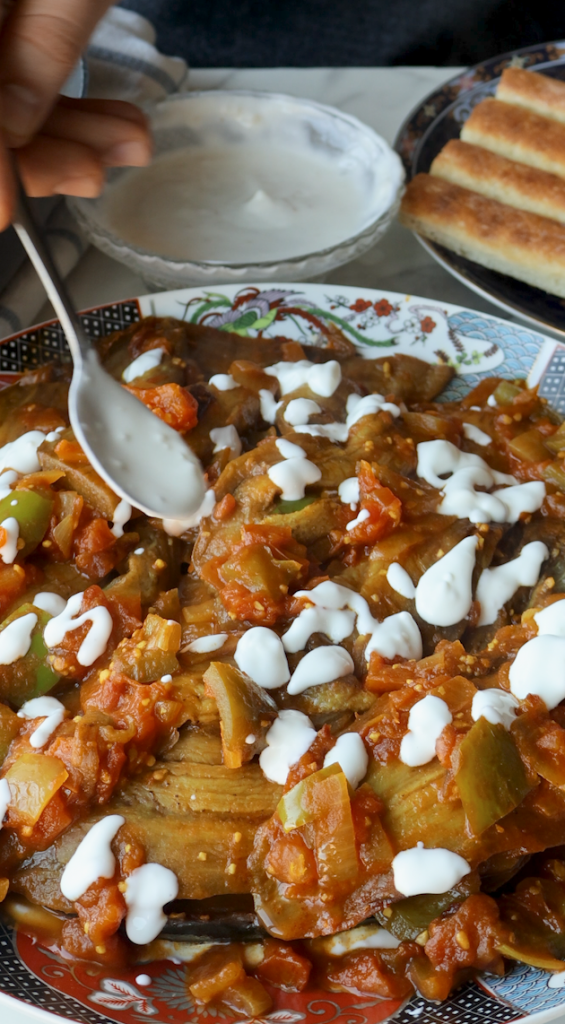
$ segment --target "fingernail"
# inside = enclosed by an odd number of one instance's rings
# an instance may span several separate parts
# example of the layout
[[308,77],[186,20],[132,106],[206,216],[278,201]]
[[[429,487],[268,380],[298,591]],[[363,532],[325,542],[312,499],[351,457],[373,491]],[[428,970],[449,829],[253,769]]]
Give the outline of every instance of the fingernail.
[[11,146],[18,145],[27,140],[34,132],[40,108],[40,102],[34,93],[26,87],[15,83],[4,83],[0,88],[0,127],[3,131],[6,143]]
[[79,178],[66,179],[53,188],[53,194],[66,195],[88,198],[95,198],[100,194],[102,187],[102,183],[99,177]]
[[118,143],[105,152],[103,157],[105,165],[114,166],[144,166],[151,160],[151,149],[148,143],[137,141],[130,141]]

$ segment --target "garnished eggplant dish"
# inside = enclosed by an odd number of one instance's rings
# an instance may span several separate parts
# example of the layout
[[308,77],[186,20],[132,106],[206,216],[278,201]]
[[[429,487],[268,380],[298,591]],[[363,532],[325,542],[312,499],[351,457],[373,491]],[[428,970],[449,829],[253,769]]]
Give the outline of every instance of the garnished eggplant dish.
[[66,368],[42,366],[0,393],[0,890],[3,913],[20,928],[65,956],[117,967],[171,958],[186,964],[186,984],[194,1000],[249,1017],[269,1011],[274,989],[318,988],[400,998],[414,990],[437,1000],[480,972],[503,974],[515,960],[551,971],[565,971],[565,425],[524,381],[490,378],[459,401],[440,400],[453,370],[401,355],[365,359],[336,330],[310,348],[295,341],[250,339],[169,319],[148,318],[98,344],[103,364],[142,402],[182,434],[205,468],[208,489],[199,512],[185,521],[150,519],[116,496],[92,469],[68,426]]

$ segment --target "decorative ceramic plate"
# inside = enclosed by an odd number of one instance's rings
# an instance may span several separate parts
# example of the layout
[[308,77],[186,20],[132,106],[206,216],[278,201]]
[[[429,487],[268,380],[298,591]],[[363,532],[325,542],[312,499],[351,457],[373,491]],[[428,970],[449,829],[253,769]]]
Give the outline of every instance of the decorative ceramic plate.
[[[502,72],[508,67],[532,68],[549,76],[565,80],[565,40],[520,49],[488,60],[454,77],[428,95],[409,116],[400,129],[394,146],[404,162],[408,180],[421,172],[428,172],[432,161],[450,139],[458,138],[462,127],[475,105],[494,93]],[[505,275],[485,268],[427,239],[417,236],[424,247],[445,269],[473,290],[505,310],[540,328],[550,331],[565,339],[565,301]]]
[[[458,399],[487,374],[511,378],[528,376],[557,409],[565,415],[565,346],[522,326],[464,308],[403,294],[335,286],[273,284],[220,287],[217,291],[187,289],[146,296],[90,310],[81,316],[88,336],[101,338],[148,315],[172,316],[248,336],[285,337],[311,343],[336,325],[368,359],[398,352],[452,364],[457,372],[444,396]],[[165,1024],[236,1024],[228,1013],[195,1005],[185,984],[185,966],[167,960],[143,966],[152,978],[151,985],[142,987],[135,981],[139,969],[117,970],[61,958],[0,922],[0,1006],[4,1006],[10,1021],[15,999],[29,1006],[36,1020],[56,1023],[62,1019],[91,1024],[103,1022]],[[278,1024],[375,1024],[392,1019],[399,1024],[410,1024],[419,1019],[426,1024],[502,1024],[519,1020],[525,1024],[543,1024],[565,1013],[565,975],[551,975],[519,964],[504,977],[483,976],[479,982],[466,985],[441,1004],[430,1003],[416,995],[406,1002],[362,995],[316,991],[289,993],[271,989],[276,1009],[259,1022]],[[0,388],[16,381],[23,370],[54,360],[70,361],[59,323],[50,322],[0,341]],[[254,1023],[237,1018],[237,1024]]]

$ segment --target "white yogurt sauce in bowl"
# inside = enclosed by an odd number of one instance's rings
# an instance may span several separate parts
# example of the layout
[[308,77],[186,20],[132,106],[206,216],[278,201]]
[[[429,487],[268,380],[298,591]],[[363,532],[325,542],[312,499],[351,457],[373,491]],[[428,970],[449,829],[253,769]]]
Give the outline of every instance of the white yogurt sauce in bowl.
[[399,158],[382,138],[355,118],[314,102],[271,93],[215,91],[172,97],[156,107],[152,116],[156,155],[150,167],[114,170],[104,193],[98,200],[73,200],[71,204],[93,242],[133,266],[149,278],[169,287],[211,280],[218,271],[223,280],[245,281],[247,268],[250,277],[267,279],[284,274],[288,281],[323,272],[358,255],[376,242],[394,216],[402,188],[403,172]]

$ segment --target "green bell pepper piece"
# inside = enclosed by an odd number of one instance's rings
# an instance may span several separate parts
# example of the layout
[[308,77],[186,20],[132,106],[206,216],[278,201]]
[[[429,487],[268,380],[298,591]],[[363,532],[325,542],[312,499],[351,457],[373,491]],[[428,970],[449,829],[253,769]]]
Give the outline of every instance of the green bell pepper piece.
[[470,895],[480,891],[480,882],[475,872],[471,872],[456,886],[444,894],[434,895],[425,894],[403,899],[382,911],[376,913],[375,918],[379,923],[401,941],[413,940],[428,928],[429,924],[455,903],[461,903]]
[[295,500],[280,500],[275,506],[273,510],[275,514],[288,514],[300,511],[308,506],[318,500],[318,496],[314,495],[308,495],[303,498]]
[[41,542],[47,530],[53,507],[53,499],[36,491],[23,489],[13,491],[0,501],[0,524],[5,520],[11,517],[15,518],[19,525],[19,535],[26,545],[17,553],[25,557],[30,554]]
[[37,623],[32,631],[30,648],[24,657],[18,659],[11,664],[2,666],[0,677],[0,699],[7,700],[19,707],[28,700],[41,696],[50,691],[58,681],[60,677],[48,661],[48,650],[44,642],[43,635],[45,627],[51,616],[47,612],[29,603],[21,606],[3,621],[0,627],[0,635],[14,620],[32,612],[37,616]]
[[498,405],[506,405],[511,404],[514,398],[522,392],[523,388],[508,380],[502,380],[497,386],[494,392],[495,399]]
[[527,777],[525,768],[511,734],[501,724],[494,725],[481,717],[474,725],[460,745],[460,765],[456,780],[465,813],[473,834],[479,835],[520,804],[532,787]]

